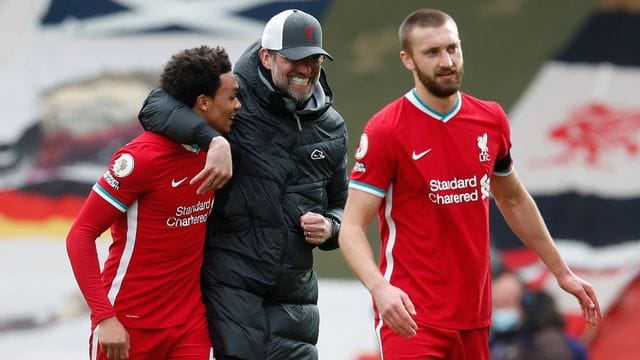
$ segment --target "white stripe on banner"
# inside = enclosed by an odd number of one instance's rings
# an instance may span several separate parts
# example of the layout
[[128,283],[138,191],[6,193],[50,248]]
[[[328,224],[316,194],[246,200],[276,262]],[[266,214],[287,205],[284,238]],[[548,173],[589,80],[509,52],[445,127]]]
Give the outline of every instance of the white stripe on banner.
[[550,62],[544,66],[536,78],[510,113],[512,125],[513,155],[516,167],[529,191],[536,195],[551,195],[569,191],[592,194],[611,198],[640,197],[640,100],[637,90],[640,79],[640,68],[618,67],[605,63],[596,65]]

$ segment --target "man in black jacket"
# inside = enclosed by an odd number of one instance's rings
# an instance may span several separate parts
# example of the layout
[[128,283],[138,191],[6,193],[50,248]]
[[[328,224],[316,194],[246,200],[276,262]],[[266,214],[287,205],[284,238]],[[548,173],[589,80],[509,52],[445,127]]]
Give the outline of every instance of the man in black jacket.
[[[240,85],[240,96],[243,106],[236,116],[233,128],[228,137],[233,158],[233,175],[225,187],[217,192],[212,216],[209,220],[202,273],[202,287],[216,359],[318,359],[316,347],[319,329],[317,278],[313,268],[313,247],[328,250],[335,249],[347,191],[347,137],[343,117],[332,107],[333,95],[327,83],[322,64],[330,56],[322,47],[321,25],[314,17],[299,10],[287,10],[276,15],[266,24],[261,41],[254,42],[237,61],[234,72]],[[202,126],[191,110],[159,90],[153,90],[138,116],[145,129],[160,132],[181,142],[207,147],[217,134]],[[209,180],[216,166],[225,162],[212,160],[197,181],[208,176],[199,189],[203,191],[218,186]],[[209,159],[226,157],[209,150]]]

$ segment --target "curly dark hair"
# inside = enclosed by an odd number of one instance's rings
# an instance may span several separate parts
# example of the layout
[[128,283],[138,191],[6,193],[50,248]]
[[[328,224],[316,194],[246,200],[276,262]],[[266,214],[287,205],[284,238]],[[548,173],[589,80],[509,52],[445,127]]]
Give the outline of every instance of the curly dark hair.
[[220,47],[211,48],[205,45],[198,47],[184,50],[172,56],[165,66],[159,81],[160,87],[173,97],[192,108],[198,96],[203,94],[210,96],[214,96],[220,86],[220,75],[231,71],[231,64],[227,53],[224,48]]

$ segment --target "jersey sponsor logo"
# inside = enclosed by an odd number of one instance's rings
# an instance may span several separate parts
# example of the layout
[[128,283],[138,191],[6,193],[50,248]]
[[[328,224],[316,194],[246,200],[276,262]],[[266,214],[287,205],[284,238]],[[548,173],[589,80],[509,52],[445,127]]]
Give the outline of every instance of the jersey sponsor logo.
[[455,178],[448,180],[442,180],[432,179],[429,183],[431,192],[436,192],[446,190],[454,190],[470,188],[476,188],[478,181],[475,175],[469,178]]
[[480,188],[482,196],[482,200],[489,198],[490,194],[490,178],[487,173],[481,178],[480,182],[481,186]]
[[167,218],[166,224],[170,227],[186,227],[206,222],[212,208],[214,202],[214,198],[204,201],[199,201],[195,204],[191,205],[183,205],[176,207],[175,216]]
[[314,149],[310,156],[312,160],[317,160],[324,159],[325,157],[325,155],[323,151],[318,149]]
[[188,177],[185,177],[177,181],[174,179],[172,179],[171,184],[172,187],[175,188],[182,184],[182,183],[188,179]]
[[134,161],[133,156],[127,153],[123,153],[115,160],[111,169],[114,175],[121,178],[125,177],[131,174],[134,168]]
[[422,152],[418,153],[414,150],[412,154],[412,159],[416,161],[420,159],[429,153],[432,149],[430,148]]
[[360,138],[358,145],[358,147],[355,154],[355,159],[358,160],[362,159],[366,154],[368,149],[368,138],[366,134],[367,133],[363,133]]
[[480,151],[479,158],[480,162],[486,162],[490,161],[489,151],[488,144],[488,137],[487,133],[482,134],[484,135],[478,136],[477,141],[477,146],[479,147]]
[[428,195],[429,200],[435,204],[445,205],[450,204],[455,204],[473,202],[480,200],[486,200],[490,194],[490,178],[486,173],[479,182],[476,175],[466,178],[456,178],[445,180],[441,180],[433,179],[429,181],[429,187],[430,191]]

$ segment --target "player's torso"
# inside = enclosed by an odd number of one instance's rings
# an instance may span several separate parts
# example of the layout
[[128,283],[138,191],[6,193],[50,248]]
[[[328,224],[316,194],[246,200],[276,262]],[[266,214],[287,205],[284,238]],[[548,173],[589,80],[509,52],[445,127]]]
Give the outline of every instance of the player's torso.
[[[144,179],[135,181],[136,190],[122,194],[126,201],[132,204],[125,215],[113,228],[114,236],[131,237],[132,230],[136,232],[140,247],[144,245],[151,252],[164,251],[175,254],[180,252],[189,242],[197,243],[187,235],[202,232],[213,203],[213,193],[199,195],[195,192],[199,184],[191,185],[190,181],[204,166],[204,153],[187,151],[180,145],[168,143],[154,144],[144,143],[140,144],[130,144],[126,150],[135,158],[144,155],[148,164],[140,169],[141,173],[132,175]],[[127,177],[119,179],[122,190],[127,190]],[[132,196],[137,193],[136,199],[132,201]]]
[[479,112],[466,103],[454,114],[443,119],[436,118],[405,99],[394,130],[398,146],[395,154],[397,167],[393,187],[393,199],[396,210],[401,212],[409,221],[422,223],[433,217],[439,222],[446,221],[466,221],[460,216],[468,216],[470,208],[488,209],[492,171],[500,151],[503,151],[503,130],[495,119],[489,118],[485,112]]
[[[386,250],[380,258],[381,271],[387,274],[391,282],[407,291],[418,304],[422,320],[445,326],[483,326],[487,320],[486,283],[488,271],[488,217],[491,175],[497,158],[505,155],[505,134],[500,121],[487,112],[463,101],[460,108],[448,115],[434,114],[406,99],[399,107],[393,125],[394,147],[395,178],[386,194],[380,213],[383,246]],[[461,313],[460,308],[468,309]]]
[[130,207],[112,227],[113,243],[104,269],[103,278],[114,298],[116,309],[129,319],[129,326],[141,326],[180,323],[184,317],[199,301],[199,271],[202,259],[206,222],[213,204],[213,194],[198,195],[196,191],[198,184],[191,186],[189,182],[204,166],[204,152],[197,153],[186,150],[180,145],[162,142],[158,143],[150,142],[130,143],[121,153],[131,157],[133,169],[127,177],[114,175],[109,184],[111,194]]

